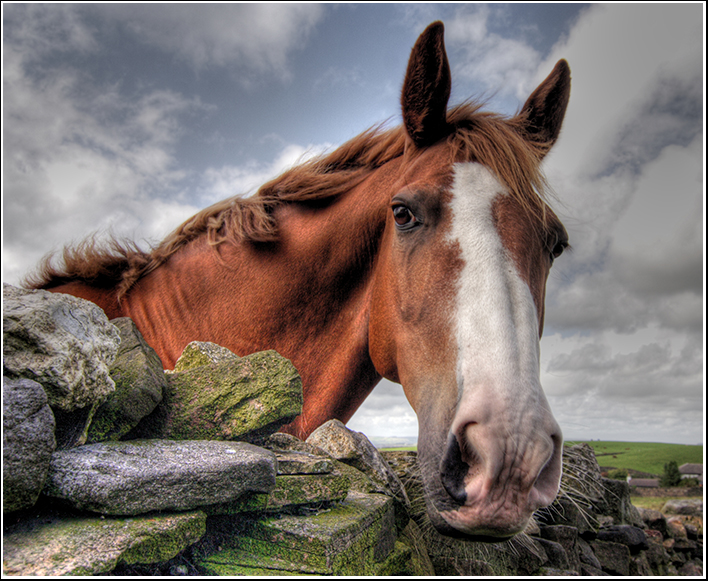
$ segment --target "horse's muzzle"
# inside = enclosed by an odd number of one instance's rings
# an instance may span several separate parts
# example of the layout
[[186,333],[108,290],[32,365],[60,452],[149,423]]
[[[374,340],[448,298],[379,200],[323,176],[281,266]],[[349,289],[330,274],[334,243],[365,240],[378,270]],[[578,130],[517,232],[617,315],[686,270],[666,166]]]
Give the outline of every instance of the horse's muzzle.
[[473,423],[463,426],[456,434],[450,434],[440,464],[440,482],[447,495],[447,501],[440,503],[439,513],[445,523],[462,534],[496,539],[509,537],[523,531],[534,511],[553,502],[559,487],[562,457],[562,435],[554,420],[548,422],[547,429],[529,434],[503,437],[498,429]]

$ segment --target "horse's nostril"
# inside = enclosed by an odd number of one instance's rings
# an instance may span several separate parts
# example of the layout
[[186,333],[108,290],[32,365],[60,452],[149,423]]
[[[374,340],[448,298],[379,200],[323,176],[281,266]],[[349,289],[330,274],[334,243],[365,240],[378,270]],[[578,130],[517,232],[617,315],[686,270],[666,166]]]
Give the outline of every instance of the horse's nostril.
[[440,472],[442,485],[454,501],[461,505],[465,504],[467,497],[464,480],[469,470],[469,465],[462,460],[462,453],[457,438],[451,433],[448,438],[446,449],[441,461]]

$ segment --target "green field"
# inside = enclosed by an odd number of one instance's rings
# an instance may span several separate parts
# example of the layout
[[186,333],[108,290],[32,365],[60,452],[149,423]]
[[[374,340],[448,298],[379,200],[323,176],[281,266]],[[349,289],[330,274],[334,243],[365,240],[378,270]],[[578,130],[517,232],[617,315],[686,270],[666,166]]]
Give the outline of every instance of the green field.
[[[663,473],[665,464],[673,460],[680,466],[686,463],[703,463],[703,445],[690,445],[655,443],[635,442],[593,441],[587,442],[594,449],[599,465],[603,467],[623,468],[647,473],[659,476]],[[416,450],[416,446],[395,447],[381,448],[385,450]],[[569,445],[581,443],[577,441],[565,442]]]
[[[598,463],[601,467],[625,468],[653,474],[659,476],[663,473],[665,464],[673,460],[680,466],[686,463],[703,464],[703,445],[695,445],[668,444],[660,443],[600,441],[585,442],[594,449]],[[580,442],[567,442],[568,445],[576,444]]]

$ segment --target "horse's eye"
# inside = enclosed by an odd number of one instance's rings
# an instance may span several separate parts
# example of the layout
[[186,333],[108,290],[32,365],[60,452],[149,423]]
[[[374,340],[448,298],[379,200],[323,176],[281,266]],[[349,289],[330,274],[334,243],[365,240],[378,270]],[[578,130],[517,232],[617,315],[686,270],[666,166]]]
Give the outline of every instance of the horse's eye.
[[402,205],[397,205],[392,208],[393,212],[394,220],[397,226],[401,228],[407,228],[411,227],[416,224],[417,220],[413,214],[406,206]]
[[555,245],[551,251],[551,262],[559,257],[560,257],[568,245],[568,243],[564,241],[558,241]]

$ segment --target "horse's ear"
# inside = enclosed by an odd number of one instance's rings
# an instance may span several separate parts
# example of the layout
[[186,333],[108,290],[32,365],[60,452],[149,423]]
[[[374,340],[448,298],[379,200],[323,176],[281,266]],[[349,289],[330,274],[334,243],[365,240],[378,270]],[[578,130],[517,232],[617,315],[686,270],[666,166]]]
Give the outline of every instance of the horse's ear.
[[411,53],[403,86],[401,99],[403,119],[406,131],[416,146],[422,147],[432,144],[450,132],[446,119],[446,111],[451,88],[451,75],[444,43],[444,24],[438,21],[430,24],[417,40]]
[[522,126],[525,136],[532,141],[546,145],[548,149],[554,144],[559,135],[569,99],[571,80],[569,64],[562,58],[556,65],[551,73],[536,89],[527,100],[524,106],[516,119]]

